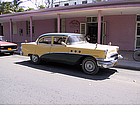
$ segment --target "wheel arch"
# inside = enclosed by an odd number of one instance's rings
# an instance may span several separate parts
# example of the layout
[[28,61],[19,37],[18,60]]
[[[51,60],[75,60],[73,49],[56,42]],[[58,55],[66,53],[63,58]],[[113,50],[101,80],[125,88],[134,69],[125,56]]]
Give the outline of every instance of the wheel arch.
[[97,62],[96,58],[90,55],[83,55],[80,59],[78,63],[81,64],[82,64],[83,60],[86,58],[90,58],[94,59],[96,63],[97,63]]

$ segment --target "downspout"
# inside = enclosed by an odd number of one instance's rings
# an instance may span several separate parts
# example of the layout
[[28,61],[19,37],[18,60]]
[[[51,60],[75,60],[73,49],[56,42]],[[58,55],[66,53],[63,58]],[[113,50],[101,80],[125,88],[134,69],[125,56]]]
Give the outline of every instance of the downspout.
[[97,41],[99,45],[101,42],[101,10],[99,10],[98,13],[98,41]]

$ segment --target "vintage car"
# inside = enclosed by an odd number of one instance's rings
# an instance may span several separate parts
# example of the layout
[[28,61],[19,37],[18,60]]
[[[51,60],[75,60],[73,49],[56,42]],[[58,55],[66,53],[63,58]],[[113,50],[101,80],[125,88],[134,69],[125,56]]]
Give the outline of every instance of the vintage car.
[[64,63],[74,65],[76,64],[81,65],[83,71],[88,74],[96,74],[99,70],[99,68],[110,68],[116,65],[119,56],[118,52],[119,48],[118,46],[105,45],[88,43],[83,35],[79,34],[71,33],[47,33],[47,34],[40,35],[36,41],[37,42],[22,43],[22,51],[23,55],[28,56],[30,56],[31,62],[35,64],[40,64],[41,60],[57,62],[60,63]]
[[7,42],[4,38],[4,36],[0,36],[0,53],[8,53],[13,54],[15,50],[16,52],[17,49],[17,44],[9,42]]

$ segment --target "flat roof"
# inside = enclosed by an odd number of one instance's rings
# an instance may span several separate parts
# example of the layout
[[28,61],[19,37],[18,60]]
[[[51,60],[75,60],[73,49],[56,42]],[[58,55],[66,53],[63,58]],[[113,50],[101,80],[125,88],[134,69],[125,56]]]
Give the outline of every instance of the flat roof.
[[[76,16],[84,16],[83,13],[86,12],[90,15],[90,13],[94,13],[94,11],[97,15],[97,10],[105,10],[110,9],[110,14],[118,8],[118,10],[116,13],[122,8],[123,10],[127,11],[127,9],[131,10],[132,8],[133,13],[137,13],[140,14],[140,0],[122,0],[118,1],[108,1],[84,4],[75,5],[65,6],[56,7],[52,8],[48,8],[39,10],[35,10],[22,12],[7,14],[0,15],[0,22],[6,22],[10,20],[10,19],[19,20],[25,20],[25,18],[33,17],[33,18],[37,20],[43,18],[41,19],[50,18],[56,18],[58,14],[63,15],[61,16],[65,15],[65,17]],[[134,10],[135,9],[137,10]]]

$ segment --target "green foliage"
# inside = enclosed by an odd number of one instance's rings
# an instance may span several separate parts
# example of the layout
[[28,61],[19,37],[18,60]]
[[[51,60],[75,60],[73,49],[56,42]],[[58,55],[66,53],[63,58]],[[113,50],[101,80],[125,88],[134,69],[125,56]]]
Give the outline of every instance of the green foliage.
[[23,8],[19,6],[22,2],[21,0],[13,0],[13,2],[3,2],[5,1],[1,2],[0,0],[0,14],[5,14],[18,12],[22,12],[25,10]]
[[45,9],[45,6],[44,5],[40,5],[39,4],[38,9]]
[[11,2],[0,2],[0,14],[7,14],[12,12],[12,7]]
[[28,11],[34,10],[34,8],[31,8],[29,7],[25,10]]

